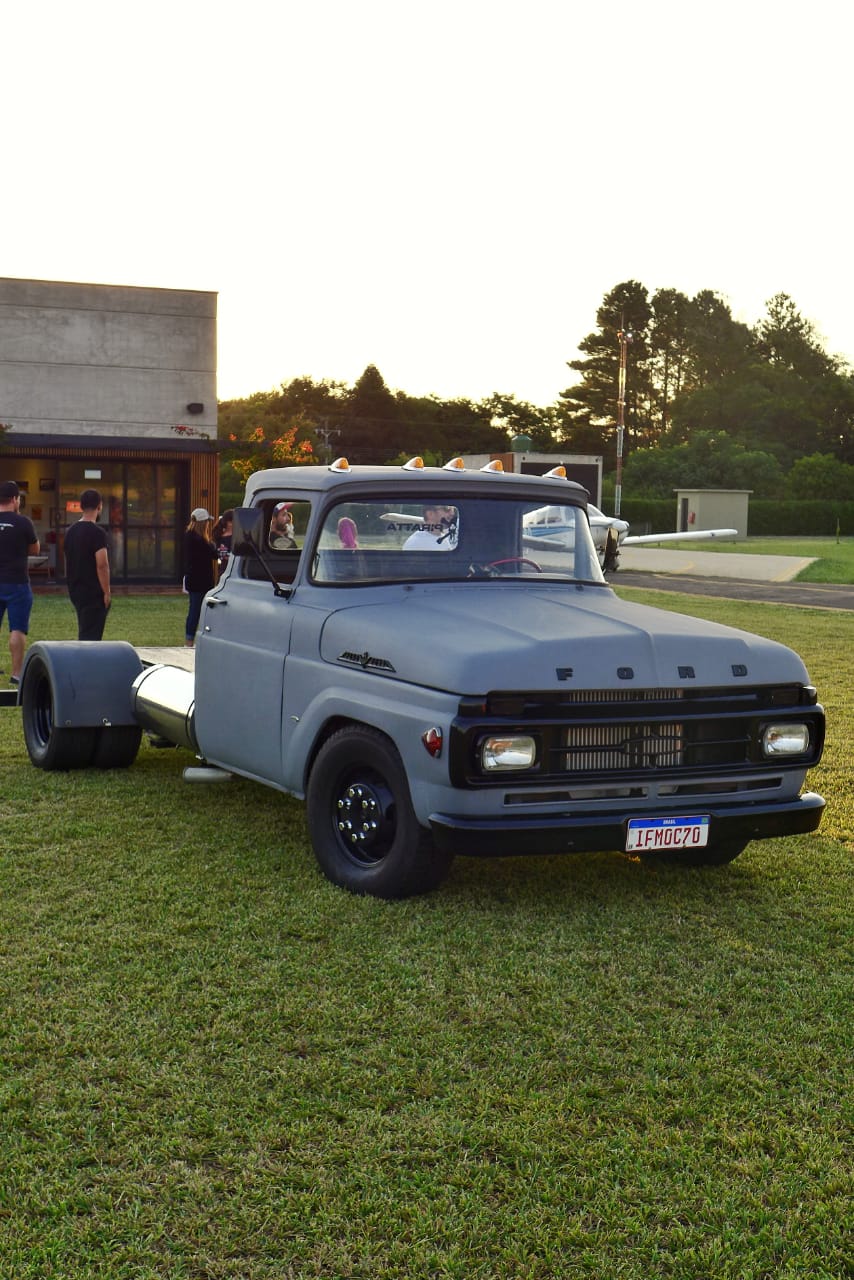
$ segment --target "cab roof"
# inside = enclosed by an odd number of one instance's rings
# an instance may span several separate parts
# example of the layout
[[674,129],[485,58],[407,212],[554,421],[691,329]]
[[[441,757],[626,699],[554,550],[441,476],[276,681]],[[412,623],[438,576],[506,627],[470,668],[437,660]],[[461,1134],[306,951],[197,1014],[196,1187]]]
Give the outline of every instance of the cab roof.
[[266,469],[252,474],[247,481],[246,494],[248,504],[257,493],[282,489],[324,493],[353,486],[363,495],[374,485],[388,492],[388,487],[400,485],[410,495],[441,490],[442,494],[452,494],[455,490],[471,494],[485,487],[491,492],[527,496],[544,503],[586,505],[589,495],[583,486],[567,478],[563,468],[556,468],[545,476],[522,475],[504,471],[500,464],[490,464],[483,468],[466,468],[460,458],[442,466],[426,466],[419,457],[397,466],[352,466],[342,458],[326,466],[303,466]]

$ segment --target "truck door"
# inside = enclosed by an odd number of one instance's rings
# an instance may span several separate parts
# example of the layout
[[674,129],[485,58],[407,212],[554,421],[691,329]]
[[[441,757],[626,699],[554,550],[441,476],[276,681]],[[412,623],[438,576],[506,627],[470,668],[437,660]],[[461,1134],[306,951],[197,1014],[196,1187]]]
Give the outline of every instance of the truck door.
[[[196,644],[195,725],[201,752],[208,761],[275,785],[282,785],[283,689],[285,661],[289,650],[295,604],[291,592],[278,596],[257,561],[244,557],[232,561],[223,582],[205,600]],[[286,588],[297,573],[309,505],[306,501],[290,503],[296,519],[288,548],[269,545],[265,554]],[[276,538],[271,511],[265,518],[270,522],[270,538]]]

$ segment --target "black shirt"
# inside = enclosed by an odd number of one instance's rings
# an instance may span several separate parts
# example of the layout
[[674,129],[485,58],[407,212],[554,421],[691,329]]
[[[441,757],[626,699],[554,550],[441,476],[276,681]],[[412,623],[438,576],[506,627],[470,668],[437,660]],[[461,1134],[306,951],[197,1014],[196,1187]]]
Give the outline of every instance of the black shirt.
[[28,560],[29,548],[39,540],[32,522],[30,518],[11,511],[0,511],[0,582],[7,584],[25,584],[29,582]]
[[94,604],[103,602],[103,589],[98,578],[96,560],[97,550],[110,547],[106,530],[94,521],[81,519],[66,531],[64,548],[69,595],[73,603]]
[[187,530],[184,536],[184,553],[185,585],[188,592],[206,592],[214,586],[215,582],[214,566],[218,558],[217,548],[200,534],[193,530]]

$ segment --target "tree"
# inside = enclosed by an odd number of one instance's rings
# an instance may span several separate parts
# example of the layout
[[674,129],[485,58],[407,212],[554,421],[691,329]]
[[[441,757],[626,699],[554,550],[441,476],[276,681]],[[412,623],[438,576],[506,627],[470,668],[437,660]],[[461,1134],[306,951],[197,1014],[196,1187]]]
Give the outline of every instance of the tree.
[[596,439],[598,447],[593,451],[613,456],[615,451],[616,407],[620,361],[619,330],[632,331],[632,340],[627,350],[627,378],[625,450],[626,455],[636,441],[644,442],[650,434],[650,388],[646,368],[648,331],[652,314],[646,288],[637,281],[628,281],[614,287],[605,297],[597,312],[597,330],[578,343],[583,358],[567,362],[568,366],[580,374],[580,380],[559,394],[558,413],[564,443],[574,452],[592,451],[579,448],[579,442]]
[[652,317],[648,342],[650,379],[655,391],[653,414],[655,437],[659,439],[667,434],[669,428],[672,402],[681,392],[690,353],[690,319],[691,305],[685,295],[673,289],[658,289],[652,298]]
[[779,292],[766,303],[767,315],[757,324],[755,332],[758,349],[764,360],[770,365],[787,370],[809,380],[819,379],[837,371],[839,362],[825,352],[818,338],[813,325],[800,314],[790,296]]
[[395,451],[408,448],[410,443],[408,425],[403,422],[400,402],[388,388],[376,366],[368,365],[352,388],[345,396],[345,416],[342,422],[341,448],[351,459],[362,464],[381,464]]
[[539,408],[508,394],[494,393],[481,402],[481,408],[489,415],[490,425],[504,436],[503,442],[495,451],[507,448],[514,437],[524,434],[531,439],[531,450],[554,453],[556,446],[556,434],[561,427],[556,407]]
[[854,499],[854,465],[847,464],[830,454],[817,453],[798,459],[793,465],[787,479],[787,491],[790,497],[797,499],[825,499],[849,501]]
[[689,334],[687,358],[683,386],[688,392],[728,376],[742,373],[750,366],[755,350],[754,339],[749,327],[733,319],[729,306],[719,295],[710,290],[702,290],[690,301],[687,316]]
[[296,420],[275,438],[268,438],[262,425],[250,433],[247,440],[230,439],[228,448],[223,451],[223,457],[244,484],[253,472],[272,466],[289,466],[302,465],[315,461],[311,442],[304,438],[299,440],[299,434],[305,423]]
[[782,488],[782,473],[778,462],[767,452],[747,449],[724,432],[699,431],[687,442],[674,446],[635,451],[627,461],[625,472],[625,487],[633,493],[653,497],[671,498],[676,488],[721,488],[752,489],[756,497],[774,497],[780,495]]

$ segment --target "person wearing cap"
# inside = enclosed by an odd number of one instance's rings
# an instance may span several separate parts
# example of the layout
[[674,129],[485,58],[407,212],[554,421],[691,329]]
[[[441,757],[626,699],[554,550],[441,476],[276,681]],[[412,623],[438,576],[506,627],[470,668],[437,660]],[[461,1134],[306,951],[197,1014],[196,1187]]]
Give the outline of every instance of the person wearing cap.
[[294,527],[291,512],[292,503],[280,502],[274,507],[269,536],[269,544],[272,549],[281,550],[296,549],[297,545],[294,535]]
[[0,623],[8,612],[9,636],[9,647],[11,658],[11,683],[17,684],[20,678],[33,600],[29,577],[28,555],[38,555],[40,546],[34,526],[29,518],[20,514],[20,489],[15,481],[0,482]]
[[456,507],[432,501],[423,506],[424,520],[422,525],[406,539],[403,549],[450,550],[457,545],[457,527],[458,515]]
[[203,602],[206,593],[212,589],[216,581],[217,548],[211,537],[211,516],[205,508],[199,507],[192,511],[184,536],[184,584],[189,600],[185,629],[185,645],[193,648]]
[[111,603],[111,591],[108,534],[97,521],[103,507],[101,495],[96,489],[87,489],[80,496],[81,518],[67,530],[64,543],[66,574],[70,600],[76,611],[78,623],[78,641],[98,641],[102,639],[107,616]]

